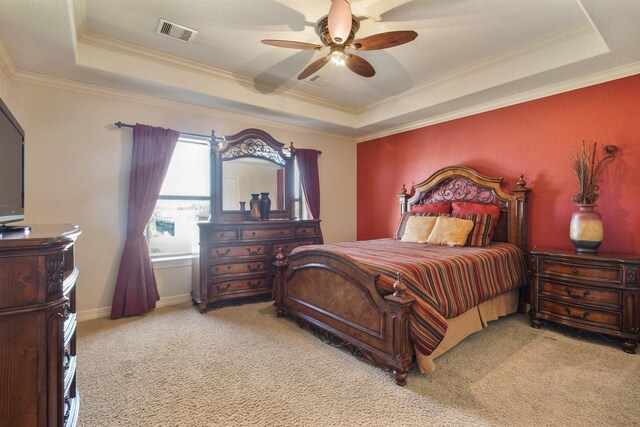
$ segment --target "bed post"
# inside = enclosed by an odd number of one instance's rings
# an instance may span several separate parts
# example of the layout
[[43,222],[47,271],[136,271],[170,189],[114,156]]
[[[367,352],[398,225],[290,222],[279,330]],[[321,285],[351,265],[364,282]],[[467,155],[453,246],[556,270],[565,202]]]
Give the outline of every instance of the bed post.
[[275,260],[272,264],[275,268],[273,288],[273,297],[276,308],[276,314],[278,318],[284,317],[284,311],[282,307],[282,298],[284,283],[286,279],[286,274],[289,264],[287,258],[284,254],[282,246],[277,249],[277,255],[275,256]]
[[407,201],[409,197],[409,194],[407,194],[407,190],[405,186],[405,184],[403,184],[403,185],[399,194],[398,194],[400,205],[400,213],[401,217],[406,211],[407,213]]
[[[527,236],[527,204],[528,194],[531,190],[527,187],[523,176],[521,174],[514,190],[515,202],[515,239],[514,243],[522,250],[527,266],[530,266],[530,262],[528,252],[526,236]],[[527,271],[527,286],[519,292],[518,313],[526,313],[526,304],[531,302],[529,296],[530,290],[529,275]]]
[[409,324],[410,308],[415,299],[406,294],[407,287],[403,282],[403,274],[398,271],[397,276],[398,280],[393,285],[395,291],[393,294],[385,296],[385,300],[389,303],[390,310],[393,323],[393,354],[396,364],[399,368],[394,369],[395,381],[397,385],[404,386],[412,363],[413,349],[409,339]]
[[527,233],[527,212],[526,205],[528,197],[528,193],[532,190],[526,187],[526,183],[524,180],[523,175],[520,175],[518,182],[516,184],[516,188],[513,190],[515,198],[515,209],[514,209],[516,217],[515,226],[516,239],[512,242],[522,249],[522,250],[526,255],[527,247],[527,243],[526,239]]

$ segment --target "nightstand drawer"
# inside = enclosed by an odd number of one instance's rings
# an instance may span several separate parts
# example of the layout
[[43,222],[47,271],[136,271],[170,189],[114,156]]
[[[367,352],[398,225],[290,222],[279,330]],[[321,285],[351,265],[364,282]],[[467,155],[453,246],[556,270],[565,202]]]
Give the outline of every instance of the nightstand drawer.
[[543,259],[541,262],[540,274],[545,274],[547,275],[556,274],[573,277],[585,280],[598,280],[618,283],[622,283],[622,268],[618,267],[608,267],[593,265],[583,265],[576,263],[565,263],[547,259]]
[[556,296],[580,303],[589,303],[609,306],[614,309],[619,309],[621,306],[621,292],[614,290],[608,290],[590,287],[584,287],[571,284],[566,284],[558,282],[554,282],[543,279],[541,279],[540,291],[541,295],[547,295]]
[[562,317],[569,320],[575,321],[597,323],[601,327],[619,330],[621,327],[621,317],[619,312],[611,312],[590,308],[580,307],[570,304],[566,304],[558,301],[554,301],[541,298],[539,312]]

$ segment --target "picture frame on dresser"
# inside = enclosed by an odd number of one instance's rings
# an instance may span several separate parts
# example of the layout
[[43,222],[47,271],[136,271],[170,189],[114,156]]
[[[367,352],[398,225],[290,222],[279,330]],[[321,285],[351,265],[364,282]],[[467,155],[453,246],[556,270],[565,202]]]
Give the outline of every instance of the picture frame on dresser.
[[640,256],[625,254],[587,254],[564,250],[545,248],[535,248],[530,251],[532,262],[531,308],[529,313],[532,327],[540,329],[541,321],[549,321],[566,326],[618,338],[622,343],[622,348],[626,353],[635,354],[640,335],[639,304],[640,289],[638,282],[638,271],[640,267]]
[[[272,298],[275,271],[272,264],[279,249],[288,255],[295,247],[320,243],[320,220],[307,220],[295,218],[294,199],[294,172],[295,150],[292,144],[289,148],[261,129],[250,128],[233,135],[217,138],[213,133],[211,143],[211,216],[209,220],[199,223],[199,253],[193,263],[193,280],[191,296],[201,313],[206,313],[209,304],[252,297]],[[258,193],[272,193],[273,205],[266,220],[252,220],[251,209],[240,209],[252,195]]]

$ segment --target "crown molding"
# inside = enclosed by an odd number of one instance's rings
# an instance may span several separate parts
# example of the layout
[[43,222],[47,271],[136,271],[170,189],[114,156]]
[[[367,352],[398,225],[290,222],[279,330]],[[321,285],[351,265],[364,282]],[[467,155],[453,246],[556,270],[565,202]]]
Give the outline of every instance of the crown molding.
[[627,65],[556,84],[524,92],[519,94],[441,115],[372,133],[357,137],[355,141],[359,143],[425,127],[489,111],[571,91],[634,75],[640,74],[640,62],[634,62]]
[[[217,119],[225,118],[231,120],[250,121],[254,123],[259,120],[271,128],[282,130],[288,130],[292,128],[307,129],[319,135],[323,135],[329,138],[339,138],[356,142],[353,136],[322,130],[312,126],[307,126],[253,116],[248,114],[224,110],[163,98],[92,84],[75,81],[21,70],[17,70],[7,77],[13,81],[75,92],[94,96],[131,102],[183,112],[193,113]],[[4,59],[0,48],[0,65],[4,70]]]
[[[579,27],[553,34],[512,51],[499,53],[476,62],[464,67],[455,69],[450,72],[437,76],[437,77],[412,88],[410,92],[417,93],[432,90],[433,88],[457,81],[466,77],[475,75],[484,70],[522,58],[530,57],[533,53],[546,50],[568,39],[574,39],[583,35],[593,33],[597,33],[599,39],[603,39],[600,34],[591,24],[586,24]],[[378,102],[370,104],[365,108],[361,108],[357,112],[361,114],[368,110],[388,105],[409,95],[408,91],[400,94],[392,96]]]
[[[253,86],[255,80],[244,76],[192,61],[161,53],[157,51],[134,45],[101,35],[85,31],[78,42],[87,45],[107,50],[170,67],[191,72],[195,72],[228,84],[236,85]],[[357,114],[357,110],[341,104],[293,90],[279,91],[277,95],[300,101],[355,115]]]
[[17,72],[17,68],[6,47],[6,46],[0,38],[0,69],[2,69],[6,76],[11,79]]

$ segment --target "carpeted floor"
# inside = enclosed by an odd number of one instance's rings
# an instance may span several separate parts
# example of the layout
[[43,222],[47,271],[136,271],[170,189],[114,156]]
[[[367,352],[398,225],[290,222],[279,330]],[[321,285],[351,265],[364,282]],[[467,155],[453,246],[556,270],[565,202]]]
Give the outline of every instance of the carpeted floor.
[[416,426],[619,426],[640,424],[640,355],[624,354],[616,344],[599,339],[579,339],[549,327],[536,330],[528,326],[528,317],[515,314],[492,323],[489,328],[468,338],[436,361],[438,371],[428,376],[412,370],[406,387],[396,386],[388,373],[343,351],[325,344],[290,319],[278,319],[270,302],[213,309],[203,316],[191,304],[162,308],[148,315],[115,321],[103,319],[80,323],[78,329],[78,384],[80,392],[80,426]]

